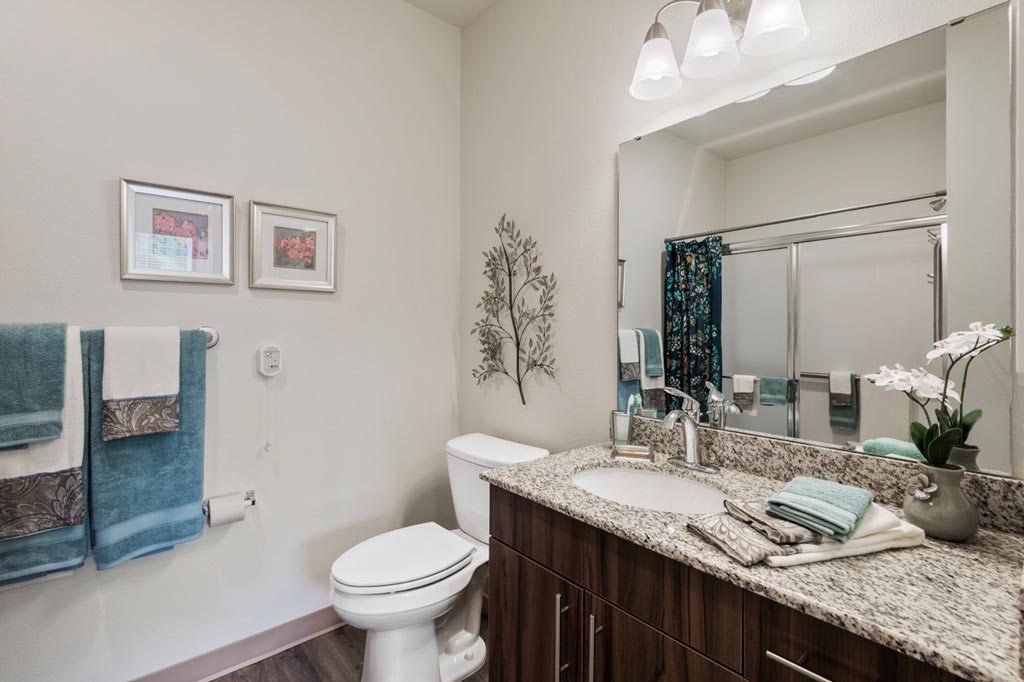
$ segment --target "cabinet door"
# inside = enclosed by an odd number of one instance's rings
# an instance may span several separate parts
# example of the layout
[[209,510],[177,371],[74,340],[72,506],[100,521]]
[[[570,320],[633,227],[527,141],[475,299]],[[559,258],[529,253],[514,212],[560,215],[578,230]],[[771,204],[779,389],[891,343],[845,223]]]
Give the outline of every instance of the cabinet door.
[[490,682],[580,682],[580,641],[582,614],[582,591],[557,575],[492,538],[490,548],[489,639],[488,643],[489,676]]
[[739,676],[632,616],[591,594],[585,593],[584,650],[587,660],[584,667],[584,682],[743,682]]

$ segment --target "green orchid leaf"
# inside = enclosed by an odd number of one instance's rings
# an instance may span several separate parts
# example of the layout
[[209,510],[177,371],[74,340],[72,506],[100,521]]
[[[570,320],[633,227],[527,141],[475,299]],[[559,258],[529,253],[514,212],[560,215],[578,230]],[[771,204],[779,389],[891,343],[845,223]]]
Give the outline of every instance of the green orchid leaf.
[[953,428],[941,433],[929,443],[928,450],[925,456],[928,462],[933,466],[942,466],[946,464],[952,450],[960,440],[962,436],[962,431],[958,428]]
[[927,449],[925,439],[928,429],[924,424],[915,421],[910,424],[910,436],[912,441],[922,455],[925,455]]

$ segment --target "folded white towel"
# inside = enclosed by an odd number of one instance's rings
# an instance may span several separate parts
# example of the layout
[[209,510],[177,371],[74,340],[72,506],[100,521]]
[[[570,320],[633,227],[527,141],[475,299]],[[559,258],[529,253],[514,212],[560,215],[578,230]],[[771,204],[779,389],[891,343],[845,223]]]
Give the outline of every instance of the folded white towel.
[[848,371],[829,371],[829,391],[831,394],[844,395],[852,395],[852,374]]
[[640,359],[639,347],[637,339],[637,335],[635,329],[619,329],[618,332],[620,363],[624,364],[631,363],[639,363]]
[[103,401],[133,398],[147,398],[178,395],[179,389],[179,329],[175,327],[109,327],[104,329],[104,358],[102,395]]
[[893,513],[874,502],[849,540],[845,544],[827,538],[820,543],[809,543],[794,545],[799,553],[783,556],[771,556],[764,560],[768,565],[778,567],[792,566],[850,556],[854,556],[882,551],[886,549],[915,546],[924,543],[924,533],[920,528],[902,520]]
[[753,375],[733,375],[733,393],[754,393],[754,385],[757,377]]
[[[649,377],[645,371],[640,371],[640,385],[642,391],[662,390],[665,386],[665,379],[664,375],[657,377]],[[640,360],[646,358],[646,352],[644,334],[634,331],[634,334],[638,341],[638,351]],[[661,336],[660,333],[656,332],[657,334],[659,347],[658,352],[664,358]],[[645,407],[648,402],[645,397]]]
[[46,472],[57,472],[82,466],[84,446],[84,400],[80,327],[68,325],[66,336],[66,351],[64,393],[64,404],[61,412],[62,432],[59,438],[30,444],[24,448],[0,452],[0,480],[33,475]]

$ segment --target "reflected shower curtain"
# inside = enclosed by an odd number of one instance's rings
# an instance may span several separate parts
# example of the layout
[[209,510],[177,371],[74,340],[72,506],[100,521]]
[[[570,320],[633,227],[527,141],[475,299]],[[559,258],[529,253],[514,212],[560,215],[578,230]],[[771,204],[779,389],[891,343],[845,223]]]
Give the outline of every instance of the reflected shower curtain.
[[[700,401],[706,411],[708,392],[705,382],[710,382],[720,389],[722,384],[721,313],[722,240],[720,236],[713,236],[706,239],[667,243],[666,248],[664,325],[665,329],[665,371],[666,385],[683,391]],[[678,408],[681,401],[669,395],[669,404],[672,409]]]

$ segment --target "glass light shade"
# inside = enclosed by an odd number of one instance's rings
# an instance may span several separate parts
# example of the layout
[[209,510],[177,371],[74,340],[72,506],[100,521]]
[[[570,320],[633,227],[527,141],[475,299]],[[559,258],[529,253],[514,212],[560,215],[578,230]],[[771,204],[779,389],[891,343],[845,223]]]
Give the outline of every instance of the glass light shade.
[[769,89],[751,95],[746,97],[742,98],[736,100],[737,103],[743,103],[752,102],[757,100],[769,94],[772,91]]
[[752,0],[751,6],[743,37],[740,42],[740,48],[745,54],[753,56],[763,56],[778,53],[794,47],[806,38],[810,30],[804,16],[800,0]]
[[641,49],[633,79],[629,92],[634,98],[642,100],[655,100],[670,96],[680,88],[682,82],[673,48],[661,24],[654,24],[651,29]]
[[729,17],[723,9],[710,9],[698,14],[693,23],[684,58],[680,68],[681,73],[688,78],[715,78],[725,73],[739,62],[740,56],[733,33]]
[[831,74],[837,67],[834,65],[810,74],[790,81],[784,84],[788,86],[797,86],[810,84],[822,80]]

